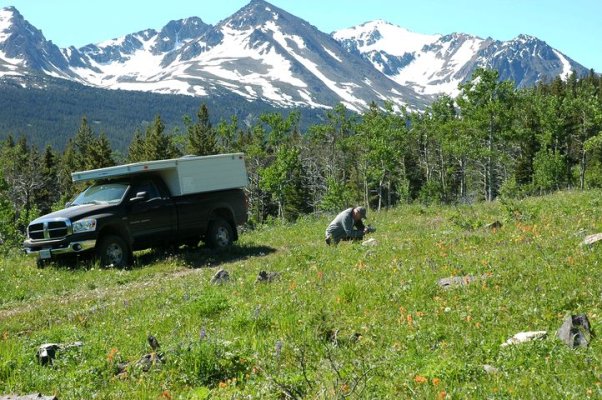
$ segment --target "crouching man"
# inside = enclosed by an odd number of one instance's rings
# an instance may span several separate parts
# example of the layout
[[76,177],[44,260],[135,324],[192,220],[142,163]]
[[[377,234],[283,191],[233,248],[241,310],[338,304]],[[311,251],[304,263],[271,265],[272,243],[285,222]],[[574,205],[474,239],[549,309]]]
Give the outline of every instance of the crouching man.
[[327,228],[325,232],[326,239],[325,237],[326,244],[338,244],[339,241],[344,240],[362,239],[366,233],[372,232],[374,230],[365,226],[361,220],[366,218],[366,208],[362,207],[356,207],[354,208],[348,208],[337,215]]

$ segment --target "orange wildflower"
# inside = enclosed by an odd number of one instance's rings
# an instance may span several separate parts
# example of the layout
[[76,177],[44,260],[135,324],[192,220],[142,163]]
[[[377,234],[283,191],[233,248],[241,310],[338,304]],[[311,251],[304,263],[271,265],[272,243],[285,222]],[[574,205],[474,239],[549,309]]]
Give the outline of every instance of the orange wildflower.
[[117,354],[118,354],[118,349],[116,348],[111,348],[111,349],[107,355],[107,360],[108,362],[112,362]]

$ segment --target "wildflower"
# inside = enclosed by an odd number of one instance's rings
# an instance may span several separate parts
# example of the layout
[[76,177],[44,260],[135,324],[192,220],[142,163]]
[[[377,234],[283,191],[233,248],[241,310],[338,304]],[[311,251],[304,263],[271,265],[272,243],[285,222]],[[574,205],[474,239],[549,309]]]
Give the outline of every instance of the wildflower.
[[414,382],[418,383],[419,384],[423,384],[428,382],[428,379],[425,377],[424,376],[416,375],[414,378]]
[[107,361],[109,362],[113,362],[114,359],[118,352],[118,349],[116,348],[111,348],[107,356]]

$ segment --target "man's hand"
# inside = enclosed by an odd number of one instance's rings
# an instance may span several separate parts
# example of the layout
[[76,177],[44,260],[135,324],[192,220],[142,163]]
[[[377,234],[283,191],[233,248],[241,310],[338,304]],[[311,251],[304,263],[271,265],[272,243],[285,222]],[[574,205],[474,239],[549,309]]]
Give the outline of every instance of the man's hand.
[[364,228],[364,234],[371,233],[375,232],[376,230],[376,228],[369,226],[368,226]]

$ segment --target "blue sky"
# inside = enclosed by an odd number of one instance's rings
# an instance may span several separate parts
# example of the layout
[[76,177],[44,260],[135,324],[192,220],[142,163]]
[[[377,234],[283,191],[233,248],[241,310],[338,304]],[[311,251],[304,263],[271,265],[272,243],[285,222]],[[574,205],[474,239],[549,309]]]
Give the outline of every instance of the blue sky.
[[[269,2],[307,21],[326,33],[376,19],[382,19],[418,33],[427,34],[461,32],[502,40],[508,40],[522,33],[535,36],[587,67],[602,73],[602,0],[357,0],[274,0]],[[172,0],[156,2],[147,0],[109,0],[97,1],[75,0],[0,0],[0,7],[15,6],[27,20],[43,32],[47,38],[62,48],[72,45],[78,47],[150,28],[160,29],[171,20],[197,16],[207,23],[214,24],[228,17],[251,0]]]

